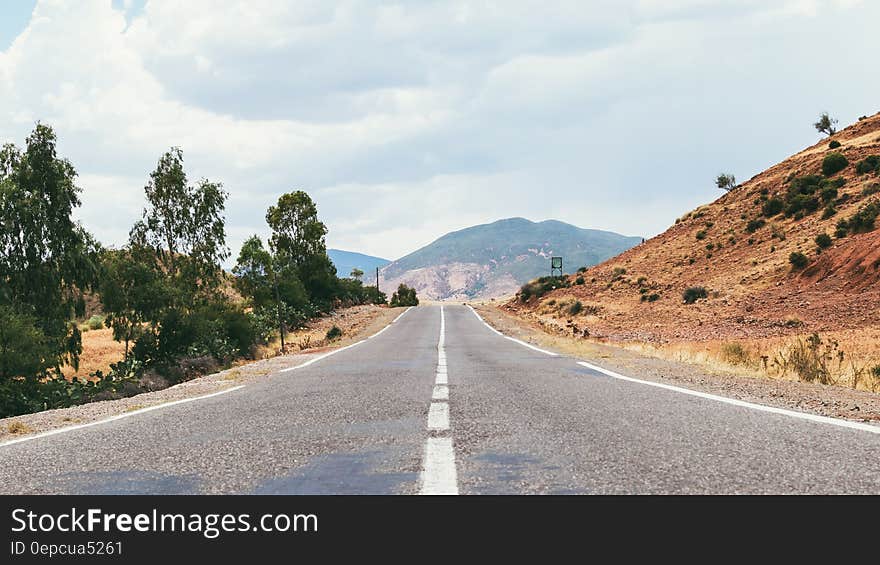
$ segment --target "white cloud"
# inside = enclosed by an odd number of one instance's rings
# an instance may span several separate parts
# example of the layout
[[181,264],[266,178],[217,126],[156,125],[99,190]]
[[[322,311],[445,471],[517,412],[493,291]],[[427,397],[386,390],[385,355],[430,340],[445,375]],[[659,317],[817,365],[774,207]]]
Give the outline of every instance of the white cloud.
[[[659,232],[687,207],[714,197],[711,176],[724,167],[743,179],[814,140],[808,124],[819,111],[831,109],[844,123],[871,111],[880,82],[856,57],[842,57],[827,47],[829,34],[842,33],[865,53],[880,46],[874,28],[880,6],[849,1],[735,1],[707,0],[598,2],[295,2],[277,1],[216,3],[207,0],[147,2],[141,12],[114,10],[110,1],[41,0],[29,25],[0,58],[0,140],[21,143],[36,119],[55,126],[62,151],[82,173],[84,223],[106,243],[121,244],[140,207],[143,185],[160,154],[172,144],[183,147],[190,176],[222,181],[231,194],[228,212],[232,253],[249,233],[264,233],[264,210],[284,191],[302,187],[313,194],[330,229],[330,244],[394,258],[452,229],[514,215],[540,219],[555,217],[584,226],[648,235]],[[827,69],[847,78],[845,85],[826,78]]]

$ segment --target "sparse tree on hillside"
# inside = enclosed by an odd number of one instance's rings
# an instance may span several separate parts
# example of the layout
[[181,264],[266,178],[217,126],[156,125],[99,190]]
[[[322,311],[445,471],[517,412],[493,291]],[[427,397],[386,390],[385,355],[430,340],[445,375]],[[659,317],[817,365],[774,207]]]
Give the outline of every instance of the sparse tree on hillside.
[[718,188],[727,191],[733,190],[736,186],[736,180],[733,174],[722,173],[717,176],[715,181]]
[[824,133],[830,136],[836,134],[836,126],[839,120],[831,118],[827,112],[823,112],[820,116],[817,122],[813,124],[817,131]]
[[364,271],[356,267],[352,269],[350,273],[350,277],[358,281],[360,281],[364,274]]

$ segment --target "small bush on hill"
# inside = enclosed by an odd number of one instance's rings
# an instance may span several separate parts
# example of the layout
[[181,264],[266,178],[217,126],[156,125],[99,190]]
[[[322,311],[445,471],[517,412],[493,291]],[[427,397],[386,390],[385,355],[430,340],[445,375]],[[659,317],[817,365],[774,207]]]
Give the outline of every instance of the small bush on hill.
[[880,191],[880,183],[875,182],[867,185],[863,188],[861,192],[862,196],[869,196],[874,194]]
[[826,233],[822,233],[816,236],[815,241],[817,245],[820,249],[826,249],[832,245],[832,238]]
[[875,223],[876,219],[880,213],[880,207],[875,201],[862,207],[848,219],[843,219],[838,222],[836,233],[837,237],[843,237],[849,234],[862,233],[869,232],[875,229]]
[[880,155],[870,155],[856,164],[856,173],[860,175],[871,173],[873,173],[880,176]]
[[748,222],[745,230],[749,233],[753,233],[764,226],[766,224],[765,220],[761,218],[756,218],[758,219],[753,219]]
[[578,285],[582,285],[585,283],[585,279],[581,276],[578,276],[575,280],[575,284]]
[[654,302],[660,299],[661,298],[660,294],[656,293],[651,293],[653,294],[646,294],[642,295],[640,300],[643,302]]
[[704,240],[707,235],[706,231],[704,230],[698,230],[700,231],[696,232],[695,236],[697,240]]
[[841,147],[841,145],[838,141],[834,140],[833,140],[829,143],[828,147],[831,149],[835,149]]
[[798,252],[792,252],[789,256],[789,261],[792,265],[794,269],[802,269],[808,265],[809,261],[808,257],[802,253]]
[[780,199],[775,197],[767,200],[763,205],[762,209],[762,213],[767,217],[771,217],[776,215],[782,212],[785,206],[783,201]]
[[572,316],[579,314],[583,309],[583,305],[580,301],[576,301],[571,304],[567,309],[567,313]]
[[824,157],[822,164],[822,171],[825,176],[831,176],[843,170],[848,166],[849,162],[843,154],[835,152],[836,153],[830,153]]
[[708,292],[704,287],[698,286],[694,286],[696,287],[691,287],[685,290],[682,295],[683,301],[686,304],[691,304],[695,303],[698,299],[704,299],[708,297]]

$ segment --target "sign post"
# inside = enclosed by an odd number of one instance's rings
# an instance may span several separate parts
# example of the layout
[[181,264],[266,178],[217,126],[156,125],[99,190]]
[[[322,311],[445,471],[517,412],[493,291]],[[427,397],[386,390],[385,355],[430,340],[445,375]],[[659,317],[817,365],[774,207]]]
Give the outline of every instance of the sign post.
[[563,257],[551,257],[551,271],[550,276],[563,276]]

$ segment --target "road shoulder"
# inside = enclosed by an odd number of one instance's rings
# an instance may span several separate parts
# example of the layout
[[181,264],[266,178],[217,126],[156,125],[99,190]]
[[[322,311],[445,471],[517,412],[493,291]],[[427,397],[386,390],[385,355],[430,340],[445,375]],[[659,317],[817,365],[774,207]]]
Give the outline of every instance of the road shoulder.
[[777,379],[752,377],[719,368],[713,369],[688,363],[661,359],[586,338],[574,338],[550,334],[535,326],[490,304],[471,304],[483,319],[497,330],[508,336],[598,365],[611,370],[640,379],[673,385],[754,403],[856,421],[880,423],[880,394],[834,386]]
[[280,378],[292,378],[291,372],[278,374],[282,370],[299,365],[326,353],[355,343],[377,333],[390,324],[406,308],[385,308],[374,307],[356,312],[343,310],[315,321],[304,333],[317,331],[328,325],[338,325],[344,332],[342,338],[333,342],[333,346],[308,349],[266,359],[244,362],[219,372],[197,378],[161,390],[139,394],[126,398],[88,403],[71,407],[0,419],[0,444],[7,442],[66,427],[93,423],[113,417],[173,402],[209,395],[276,376]]

